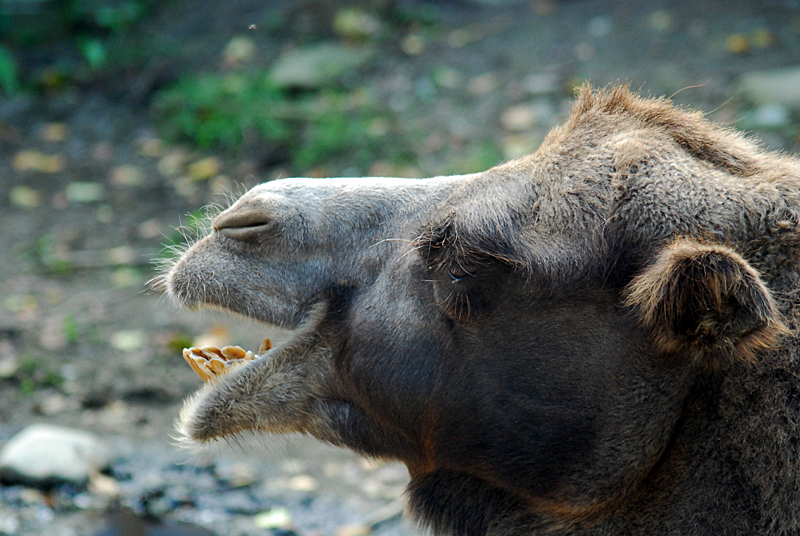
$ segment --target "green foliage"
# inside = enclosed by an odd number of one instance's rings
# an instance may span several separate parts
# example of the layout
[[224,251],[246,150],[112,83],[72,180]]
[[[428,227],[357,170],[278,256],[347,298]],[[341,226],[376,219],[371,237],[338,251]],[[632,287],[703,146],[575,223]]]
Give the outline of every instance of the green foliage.
[[456,159],[454,168],[447,170],[446,174],[465,174],[483,171],[499,164],[503,161],[503,155],[501,151],[493,141],[485,140],[478,143],[477,147],[473,147],[470,153],[460,158]]
[[18,73],[16,63],[10,51],[5,47],[0,44],[0,90],[8,94],[15,93],[19,87]]
[[[129,31],[132,26],[142,21],[152,5],[156,5],[155,0],[54,0],[48,1],[16,2],[24,8],[6,11],[0,6],[0,41],[20,49],[34,47],[60,41],[73,44],[80,53],[85,63],[65,61],[55,62],[48,69],[60,71],[55,79],[50,75],[37,82],[49,90],[63,86],[63,80],[75,79],[111,66],[118,66],[141,48],[130,44]],[[0,44],[0,92],[10,93],[18,89],[21,84],[18,71],[13,58],[7,48]]]
[[74,268],[68,257],[65,257],[64,252],[59,250],[56,239],[51,234],[47,234],[40,237],[36,242],[35,251],[37,261],[45,270],[53,274],[66,275],[70,274]]
[[108,61],[107,45],[100,39],[90,39],[79,40],[78,46],[84,59],[89,67],[93,70],[99,69],[105,66]]
[[15,378],[19,383],[20,391],[24,394],[29,395],[40,389],[47,388],[60,388],[63,384],[64,380],[63,376],[49,367],[42,364],[40,359],[33,356],[26,356],[21,361],[19,370],[15,373]]
[[74,2],[78,4],[95,4],[96,7],[90,11],[95,23],[102,28],[104,28],[114,33],[120,33],[126,30],[131,26],[142,19],[147,10],[145,4],[140,1],[132,1],[108,3],[89,2],[84,0]]
[[290,132],[287,122],[281,118],[279,112],[286,99],[283,93],[268,82],[265,76],[247,76],[243,74],[222,75],[210,74],[194,78],[187,78],[159,95],[156,110],[162,118],[168,135],[190,140],[202,148],[217,146],[232,148],[239,146],[245,139],[255,136],[268,140],[286,140]]
[[74,344],[78,341],[78,329],[77,324],[73,316],[67,316],[63,319],[63,323],[62,327],[64,336],[67,342]]
[[178,256],[181,252],[180,248],[187,243],[187,239],[190,243],[195,239],[201,237],[205,231],[209,220],[209,216],[205,210],[197,210],[188,214],[187,223],[180,228],[174,230],[168,235],[156,257],[156,262],[166,262]]
[[[224,75],[208,74],[193,78],[185,78],[176,85],[161,92],[155,103],[155,109],[160,118],[165,136],[176,141],[188,141],[203,149],[220,148],[235,149],[245,144],[276,143],[295,148],[291,153],[292,163],[301,171],[333,159],[346,159],[350,166],[365,166],[379,158],[402,159],[409,154],[396,139],[383,138],[390,122],[385,112],[360,91],[351,93],[330,90],[293,95],[272,85],[264,73],[238,73]],[[382,128],[373,128],[377,124]]]
[[392,18],[396,24],[412,26],[431,26],[439,22],[439,18],[438,11],[435,5],[431,3],[398,3],[391,14]]
[[148,6],[145,0],[116,1],[112,0],[68,0],[62,3],[62,19],[67,27],[73,31],[80,31],[91,30],[95,28],[109,33],[116,34],[122,33],[141,20],[147,12]]
[[188,334],[179,332],[174,334],[167,342],[167,350],[170,355],[180,354],[183,349],[194,345],[194,339]]
[[306,126],[302,141],[293,155],[293,163],[300,169],[305,169],[332,159],[346,155],[351,164],[366,165],[381,151],[380,140],[376,135],[372,134],[370,129],[373,119],[370,115],[355,111],[350,111],[339,109],[334,109],[329,112],[310,117]]

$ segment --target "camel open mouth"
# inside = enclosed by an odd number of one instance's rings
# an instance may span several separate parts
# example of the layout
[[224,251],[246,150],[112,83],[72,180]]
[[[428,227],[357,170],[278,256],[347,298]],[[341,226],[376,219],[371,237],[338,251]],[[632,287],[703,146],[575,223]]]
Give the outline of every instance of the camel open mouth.
[[272,348],[271,340],[267,338],[262,341],[258,353],[247,351],[238,346],[228,346],[221,348],[211,346],[186,348],[183,351],[183,357],[201,379],[207,383],[214,383],[237,368],[259,358]]
[[203,445],[222,438],[236,437],[248,432],[290,433],[307,431],[303,426],[298,425],[309,404],[326,395],[308,390],[322,383],[323,379],[316,377],[315,372],[325,373],[330,357],[330,350],[318,334],[319,323],[325,318],[326,306],[324,302],[314,307],[289,338],[273,348],[269,339],[264,339],[256,353],[237,346],[214,347],[210,346],[183,349],[183,357],[205,384],[185,401],[176,426],[179,441],[186,445]]

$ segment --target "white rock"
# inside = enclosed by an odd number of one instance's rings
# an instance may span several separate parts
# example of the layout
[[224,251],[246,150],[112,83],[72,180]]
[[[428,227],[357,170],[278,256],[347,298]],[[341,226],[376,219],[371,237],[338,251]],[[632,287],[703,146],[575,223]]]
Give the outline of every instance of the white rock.
[[20,528],[20,522],[16,512],[10,508],[5,506],[0,506],[0,534],[7,535],[12,535],[17,534]]
[[36,424],[27,427],[9,440],[0,452],[0,479],[5,482],[21,482],[33,485],[39,484],[44,485],[60,482],[68,482],[82,485],[88,480],[91,473],[107,467],[111,460],[110,450],[95,435],[81,430],[69,429],[46,424]]
[[751,100],[758,104],[775,103],[784,105],[791,108],[800,108],[800,67],[773,70],[747,73],[742,76],[739,86],[742,93]]

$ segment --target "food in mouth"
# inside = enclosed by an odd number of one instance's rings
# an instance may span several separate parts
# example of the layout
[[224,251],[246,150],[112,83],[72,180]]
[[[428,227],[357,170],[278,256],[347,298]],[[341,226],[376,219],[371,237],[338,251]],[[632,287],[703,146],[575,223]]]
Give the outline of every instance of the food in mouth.
[[272,348],[271,340],[267,338],[263,340],[257,354],[251,351],[246,351],[242,348],[237,346],[227,346],[220,349],[213,346],[184,348],[183,357],[201,379],[205,382],[219,379],[241,365],[254,360]]

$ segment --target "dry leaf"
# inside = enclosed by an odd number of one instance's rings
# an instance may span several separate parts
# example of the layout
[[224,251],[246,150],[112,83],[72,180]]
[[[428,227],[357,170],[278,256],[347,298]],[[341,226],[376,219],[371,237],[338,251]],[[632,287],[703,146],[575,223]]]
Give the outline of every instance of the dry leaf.
[[40,207],[42,203],[42,197],[41,192],[34,190],[27,186],[17,186],[12,188],[9,195],[9,200],[12,205],[20,208],[31,209]]
[[215,157],[207,157],[193,163],[189,166],[188,171],[189,176],[192,180],[197,181],[206,180],[218,174],[221,168],[221,163],[219,159]]
[[52,142],[64,142],[67,136],[67,126],[63,123],[48,123],[41,129],[41,136],[42,140]]
[[53,155],[47,155],[38,151],[28,150],[24,150],[16,154],[12,162],[12,166],[14,170],[20,172],[32,170],[47,173],[56,173],[62,171],[65,164],[63,156],[59,154]]

